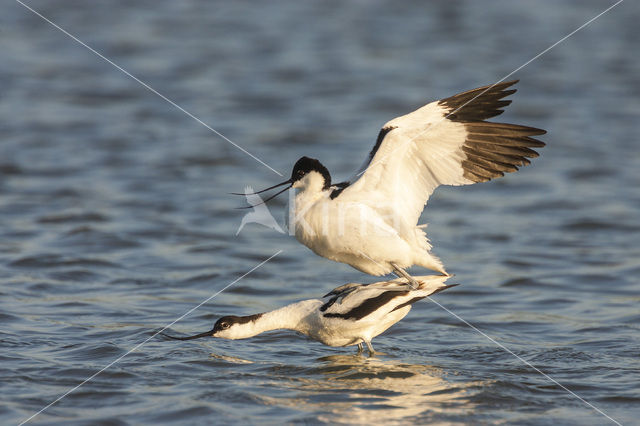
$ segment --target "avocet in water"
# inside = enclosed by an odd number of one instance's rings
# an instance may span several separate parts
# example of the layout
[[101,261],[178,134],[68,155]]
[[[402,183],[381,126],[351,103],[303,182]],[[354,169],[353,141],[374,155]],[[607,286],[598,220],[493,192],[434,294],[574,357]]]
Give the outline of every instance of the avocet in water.
[[176,340],[188,340],[205,337],[214,337],[228,339],[240,339],[249,338],[268,331],[280,329],[294,330],[326,345],[339,347],[357,345],[360,353],[363,349],[363,344],[367,345],[370,355],[374,353],[371,340],[405,317],[411,308],[412,304],[424,298],[454,286],[443,284],[450,277],[441,276],[415,276],[417,284],[416,289],[408,289],[406,279],[398,279],[369,284],[349,283],[336,288],[321,299],[304,300],[273,311],[247,316],[226,316],[219,319],[211,330],[188,337],[166,336]]
[[256,193],[260,193],[284,185],[289,186],[264,202],[291,188],[299,189],[289,216],[289,226],[294,230],[297,240],[319,255],[332,260],[345,263],[365,273],[377,276],[393,272],[414,282],[405,269],[415,264],[447,275],[442,262],[430,252],[431,246],[424,231],[425,225],[418,225],[419,218],[430,195],[439,185],[464,185],[487,181],[517,170],[519,166],[531,164],[528,158],[538,157],[532,148],[546,145],[532,136],[544,134],[545,130],[519,125],[485,121],[500,114],[511,101],[503,99],[517,90],[508,88],[518,81],[512,81],[475,89],[430,103],[409,114],[391,120],[381,128],[374,146],[360,170],[349,181],[333,184],[328,170],[316,159],[302,157],[294,164],[291,179]]

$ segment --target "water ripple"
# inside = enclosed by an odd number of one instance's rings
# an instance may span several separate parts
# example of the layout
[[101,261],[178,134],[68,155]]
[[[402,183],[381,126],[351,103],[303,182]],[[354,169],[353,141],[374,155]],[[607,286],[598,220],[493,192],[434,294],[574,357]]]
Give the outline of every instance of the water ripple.
[[[251,223],[236,236],[246,200],[227,193],[276,184],[281,178],[13,2],[0,15],[0,116],[0,380],[2,384],[1,424],[17,424],[120,357],[129,354],[34,419],[33,423],[60,424],[604,424],[609,420],[439,306],[424,299],[404,320],[372,342],[380,354],[372,358],[355,355],[355,348],[329,348],[289,331],[270,332],[250,340],[175,342],[154,334],[171,323],[171,332],[184,335],[209,329],[220,316],[264,312],[304,298],[318,297],[341,283],[376,280],[344,265],[319,258],[288,236]],[[420,223],[429,222],[429,239],[459,286],[434,298],[438,303],[625,425],[637,422],[640,251],[638,247],[640,166],[637,146],[639,99],[637,40],[638,3],[626,2],[519,71],[518,93],[500,120],[545,128],[547,145],[529,167],[490,183],[436,190]],[[256,4],[237,2],[93,2],[90,9],[55,0],[37,5],[41,12],[285,175],[300,155],[321,159],[337,181],[348,177],[371,148],[380,125],[431,100],[494,81],[602,10],[600,2],[532,3],[371,2]],[[215,294],[280,249],[284,252],[213,298]],[[275,219],[283,225],[285,197],[268,204]]]

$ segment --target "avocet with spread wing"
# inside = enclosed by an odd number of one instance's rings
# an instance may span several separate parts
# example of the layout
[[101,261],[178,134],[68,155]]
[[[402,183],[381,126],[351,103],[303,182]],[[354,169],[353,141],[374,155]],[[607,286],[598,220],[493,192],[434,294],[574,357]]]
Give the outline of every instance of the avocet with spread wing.
[[532,137],[544,134],[544,130],[520,125],[485,121],[500,114],[511,101],[503,99],[517,90],[508,88],[518,81],[512,81],[478,88],[430,103],[410,113],[387,122],[380,131],[376,143],[361,169],[349,181],[333,184],[328,170],[316,159],[302,157],[295,163],[290,180],[258,192],[259,193],[284,185],[289,185],[266,201],[291,188],[299,188],[291,214],[294,220],[288,224],[294,228],[297,240],[319,255],[332,260],[345,263],[365,273],[378,276],[393,272],[408,279],[414,285],[418,283],[404,270],[415,264],[447,275],[442,262],[432,253],[423,225],[418,225],[418,220],[431,194],[440,185],[466,185],[491,180],[531,163],[528,159],[539,156],[532,148],[543,147],[544,143]]

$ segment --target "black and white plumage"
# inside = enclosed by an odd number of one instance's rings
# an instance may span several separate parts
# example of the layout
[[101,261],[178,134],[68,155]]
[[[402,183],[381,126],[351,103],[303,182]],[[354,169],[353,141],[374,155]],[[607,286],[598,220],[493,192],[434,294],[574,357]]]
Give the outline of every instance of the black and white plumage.
[[430,252],[431,246],[418,220],[431,194],[440,185],[466,185],[491,180],[530,163],[529,158],[537,157],[538,153],[532,149],[546,145],[532,136],[544,134],[544,130],[520,125],[485,121],[500,114],[511,101],[503,99],[514,93],[516,89],[509,89],[517,80],[478,88],[430,103],[406,115],[395,118],[382,126],[375,144],[363,166],[349,181],[332,185],[330,173],[318,160],[303,157],[295,163],[290,180],[268,189],[287,184],[298,189],[292,215],[294,222],[288,225],[294,229],[296,238],[318,255],[347,264],[367,274],[382,275],[392,272],[412,280],[403,268],[417,265],[447,274],[440,260]]
[[414,278],[419,285],[414,289],[408,289],[406,279],[398,279],[369,284],[349,283],[336,288],[322,298],[305,300],[269,312],[246,316],[226,316],[219,319],[211,330],[188,337],[166,336],[176,340],[189,340],[204,337],[215,337],[229,339],[242,339],[252,337],[267,331],[282,329],[294,330],[328,346],[346,346],[357,345],[361,352],[363,342],[373,354],[371,340],[405,317],[410,310],[412,304],[424,298],[454,286],[443,284],[450,277],[444,276],[419,276]]

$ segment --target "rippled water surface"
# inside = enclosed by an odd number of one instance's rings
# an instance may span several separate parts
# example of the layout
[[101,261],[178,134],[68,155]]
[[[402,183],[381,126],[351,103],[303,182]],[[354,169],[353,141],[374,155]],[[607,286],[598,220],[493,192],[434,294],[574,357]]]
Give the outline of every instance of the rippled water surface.
[[[495,424],[634,424],[640,415],[640,279],[640,124],[638,2],[626,1],[515,74],[521,80],[512,107],[499,119],[548,129],[541,157],[519,172],[486,184],[436,190],[424,215],[435,250],[461,285],[417,304],[407,318],[373,341],[380,354],[373,358],[355,356],[353,348],[329,348],[289,332],[272,332],[247,341],[167,341],[153,334],[282,249],[281,253],[173,325],[173,332],[195,333],[208,329],[220,315],[257,313],[321,294],[344,282],[374,280],[346,266],[319,258],[290,237],[251,223],[236,236],[244,201],[226,193],[280,182],[280,177],[17,3],[7,2],[0,17],[0,343],[1,423],[19,424],[73,388],[72,392],[29,421],[35,424],[386,423]],[[276,3],[170,1],[92,2],[33,0],[32,7],[285,175],[301,154],[320,158],[338,179],[349,176],[372,146],[380,124],[432,100],[498,80],[609,6],[608,2],[360,2]],[[271,203],[275,217],[282,223],[284,199]],[[79,383],[119,360],[78,388]]]

